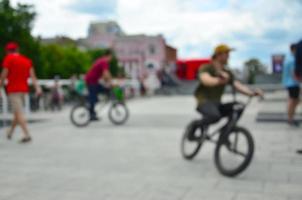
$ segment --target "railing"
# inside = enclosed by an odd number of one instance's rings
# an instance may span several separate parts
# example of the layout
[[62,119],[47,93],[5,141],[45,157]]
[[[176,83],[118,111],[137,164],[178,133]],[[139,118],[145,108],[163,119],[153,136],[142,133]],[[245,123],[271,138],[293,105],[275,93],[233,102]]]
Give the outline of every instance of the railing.
[[[5,89],[0,89],[1,94],[0,99],[0,119],[6,119],[10,112],[10,104],[7,96],[4,90]],[[139,95],[139,82],[136,80],[125,80],[121,83],[123,87],[129,88],[133,88],[134,90],[134,95],[137,96]],[[30,114],[31,112],[31,104],[29,95],[25,95],[24,109],[26,114]],[[54,84],[54,80],[39,80],[39,85],[47,88],[51,88]],[[71,84],[71,80],[65,79],[59,80],[60,87],[66,86],[70,86]],[[114,82],[117,82],[117,80],[114,80]],[[29,84],[31,84],[31,81],[29,81]]]

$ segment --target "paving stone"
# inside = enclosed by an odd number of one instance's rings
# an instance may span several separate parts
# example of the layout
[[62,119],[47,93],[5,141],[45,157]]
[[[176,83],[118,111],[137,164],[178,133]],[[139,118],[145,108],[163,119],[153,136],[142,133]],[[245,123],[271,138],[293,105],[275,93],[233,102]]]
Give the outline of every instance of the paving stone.
[[301,157],[295,153],[296,148],[302,147],[302,138],[301,129],[292,129],[282,123],[256,123],[255,118],[258,111],[266,112],[284,112],[279,109],[285,107],[285,102],[279,101],[274,103],[253,101],[238,124],[249,129],[253,136],[255,143],[255,153],[251,164],[243,173],[234,178],[225,178],[218,172],[214,163],[214,155],[215,145],[210,143],[205,144],[194,160],[188,161],[183,159],[180,152],[180,141],[186,125],[193,119],[201,118],[195,111],[195,100],[188,96],[174,96],[170,97],[156,97],[134,100],[128,103],[131,112],[129,121],[124,126],[115,126],[111,124],[105,114],[100,122],[91,123],[88,127],[78,129],[69,122],[69,114],[70,108],[65,108],[61,113],[48,113],[36,114],[35,118],[43,117],[48,121],[28,125],[34,138],[33,142],[26,145],[21,145],[16,142],[22,136],[19,128],[11,142],[5,139],[4,129],[0,129],[0,200],[30,200],[65,199],[80,200],[84,199],[99,200],[130,200],[150,199],[159,200],[163,199],[192,200],[197,199],[218,200],[239,200],[278,199],[295,200],[302,199],[301,183],[302,183]]

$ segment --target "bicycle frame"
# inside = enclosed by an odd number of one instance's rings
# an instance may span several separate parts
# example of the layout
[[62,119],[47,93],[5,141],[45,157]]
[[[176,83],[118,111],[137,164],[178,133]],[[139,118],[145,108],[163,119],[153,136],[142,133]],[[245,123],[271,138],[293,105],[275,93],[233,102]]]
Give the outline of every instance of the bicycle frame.
[[[103,114],[104,108],[109,105],[111,105],[117,103],[117,102],[125,104],[125,100],[119,100],[116,96],[116,94],[112,91],[114,90],[110,90],[110,91],[109,95],[105,95],[103,94],[99,95],[98,100],[99,98],[98,104],[97,102],[96,107],[95,111],[96,110],[98,114]],[[102,97],[104,98],[100,98],[100,96]]]
[[[97,104],[99,104],[103,102],[105,102],[106,106],[110,101],[114,102],[119,101],[121,100],[118,100],[115,94],[112,89],[111,89],[109,93],[108,94],[100,93],[96,96],[98,96],[98,100]],[[88,95],[83,95],[85,96],[78,96],[78,103],[81,104],[89,104]],[[103,98],[100,98],[101,97]]]
[[[236,100],[236,94],[233,89],[233,96],[234,98],[233,103],[225,105],[227,107],[221,106],[222,117],[219,119],[226,118],[226,124],[223,120],[223,125],[212,131],[209,131],[211,124],[205,125],[204,120],[199,120],[201,119],[191,121],[187,127],[185,132],[182,138],[181,146],[181,150],[182,154],[185,159],[190,160],[194,158],[197,154],[205,141],[209,141],[215,143],[215,151],[214,155],[215,161],[216,166],[220,173],[226,176],[233,177],[245,170],[249,164],[253,156],[254,148],[254,144],[253,139],[251,134],[248,130],[243,127],[239,126],[238,123],[244,112],[246,107],[250,104],[253,96],[249,97],[247,102],[244,101],[242,102]],[[237,161],[237,155],[241,157],[240,166],[239,163],[235,162],[236,166],[229,166],[223,161],[232,162],[229,156],[235,156]],[[226,159],[221,159],[226,155]],[[245,144],[246,148],[242,148]],[[218,109],[220,110],[220,105]]]
[[[105,109],[103,109],[107,106],[108,107],[112,101],[110,97],[108,97],[105,95],[99,95],[98,99],[99,99],[95,106],[95,110],[97,114],[97,115],[101,115],[103,114]],[[105,98],[100,98],[100,96],[104,97]]]
[[[204,130],[204,135],[203,133],[204,138],[201,139],[204,140],[204,139],[214,143],[223,142],[227,135],[232,129],[232,128],[236,126],[238,121],[239,121],[245,109],[250,103],[253,97],[249,97],[247,102],[245,103],[240,102],[236,101],[236,94],[234,93],[233,92],[234,102],[232,115],[228,118],[227,124],[222,126],[218,128],[213,132],[212,133],[208,133],[208,128],[210,127],[202,127]],[[219,134],[220,134],[218,140],[219,141],[214,140],[214,137]],[[225,126],[226,128],[223,133],[220,132]]]

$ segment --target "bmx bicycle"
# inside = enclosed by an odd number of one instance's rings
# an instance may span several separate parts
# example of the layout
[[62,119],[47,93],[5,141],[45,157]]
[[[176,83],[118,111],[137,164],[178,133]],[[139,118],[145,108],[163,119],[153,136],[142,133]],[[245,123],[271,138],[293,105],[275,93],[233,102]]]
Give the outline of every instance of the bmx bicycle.
[[[113,87],[110,91],[110,96],[102,95],[99,102],[96,106],[96,113],[99,115],[104,111],[107,106],[108,109],[108,117],[111,122],[115,125],[121,125],[125,123],[128,119],[129,117],[129,111],[126,105],[124,95],[122,88],[118,87]],[[70,119],[73,125],[77,126],[78,127],[84,127],[88,125],[91,121],[90,120],[89,104],[86,98],[85,97],[80,99],[79,103],[78,103],[72,107],[70,114]]]
[[[189,123],[182,137],[181,144],[181,152],[184,159],[190,160],[194,158],[198,153],[205,141],[209,141],[216,144],[214,155],[214,159],[216,167],[221,174],[225,176],[232,177],[236,176],[245,170],[249,165],[253,157],[254,151],[254,141],[252,136],[250,132],[244,127],[238,126],[238,122],[244,112],[245,108],[249,105],[253,97],[249,97],[247,102],[243,103],[236,100],[236,95],[234,87],[233,90],[233,99],[232,115],[228,119],[227,124],[223,127],[224,131],[221,132],[222,127],[211,133],[209,131],[209,126],[205,126],[201,124],[201,119],[195,120]],[[190,138],[190,136],[194,135],[194,139]],[[218,135],[218,140],[216,136],[216,135]]]

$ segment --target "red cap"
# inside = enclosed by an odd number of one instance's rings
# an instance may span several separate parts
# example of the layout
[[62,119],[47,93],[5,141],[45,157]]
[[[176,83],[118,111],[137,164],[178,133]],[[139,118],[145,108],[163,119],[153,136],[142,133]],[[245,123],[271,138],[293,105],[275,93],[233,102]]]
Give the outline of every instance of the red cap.
[[18,49],[19,47],[19,45],[15,42],[10,42],[6,44],[5,49],[7,51],[14,51]]

